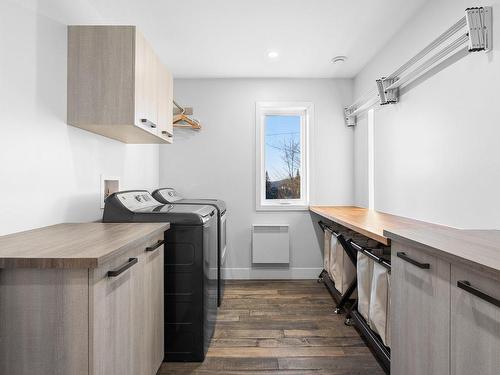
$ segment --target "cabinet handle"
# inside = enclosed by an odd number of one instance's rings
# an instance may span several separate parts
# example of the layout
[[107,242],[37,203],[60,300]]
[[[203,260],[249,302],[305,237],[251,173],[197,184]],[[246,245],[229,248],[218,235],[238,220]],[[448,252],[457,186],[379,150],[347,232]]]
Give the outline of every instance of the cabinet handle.
[[166,131],[162,131],[161,133],[169,138],[170,138],[174,137]]
[[152,128],[156,128],[157,126],[156,124],[149,120],[144,118],[145,119],[141,119],[141,122],[148,125]]
[[421,263],[407,256],[405,252],[397,252],[397,257],[398,257],[422,269],[430,269],[430,264],[428,263]]
[[147,252],[151,252],[157,249],[166,242],[163,240],[159,240],[158,242],[151,246],[145,248],[146,253]]
[[108,271],[107,276],[110,277],[115,277],[119,275],[131,267],[138,262],[138,258],[129,258],[128,262],[119,268],[114,270]]
[[461,281],[457,281],[457,287],[466,291],[478,297],[483,300],[488,302],[498,307],[500,307],[500,300],[497,299],[473,287],[469,281],[463,280],[459,280]]

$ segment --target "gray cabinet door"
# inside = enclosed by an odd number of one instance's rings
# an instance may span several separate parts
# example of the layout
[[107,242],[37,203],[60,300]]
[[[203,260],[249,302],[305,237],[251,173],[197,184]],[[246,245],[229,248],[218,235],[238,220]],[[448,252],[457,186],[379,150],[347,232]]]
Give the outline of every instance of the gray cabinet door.
[[144,319],[145,323],[144,333],[147,337],[146,348],[147,348],[146,357],[147,368],[145,374],[155,375],[156,374],[164,358],[164,261],[164,251],[162,245],[159,248],[151,252],[146,253],[145,260],[145,288],[146,302],[144,307],[145,313]]
[[93,284],[91,290],[91,308],[92,313],[91,322],[91,361],[92,375],[134,375],[134,359],[131,355],[134,347],[132,329],[136,323],[133,314],[132,293],[137,271],[134,267],[139,267],[137,263],[116,277],[110,277],[106,274],[111,270],[116,270],[128,263],[130,257],[138,256],[137,252],[129,252],[93,271]]
[[[135,124],[150,133],[157,134],[158,128],[158,71],[159,65],[158,60],[152,48],[141,33],[136,30],[135,39]],[[142,120],[148,120],[145,122]]]
[[[159,239],[154,239],[145,244],[142,249],[132,283],[132,322],[131,331],[133,343],[131,347],[132,367],[132,374],[155,375],[160,367],[164,357],[164,318],[163,313],[164,309],[163,276],[163,246],[155,247]],[[150,251],[146,251],[146,247],[150,247]]]
[[[451,270],[451,375],[495,375],[500,374],[500,307],[486,300],[488,295],[500,301],[500,280],[494,280],[479,274],[469,268],[463,268],[452,263]],[[473,289],[463,290],[465,281],[465,286]],[[461,288],[456,284],[460,282]]]
[[158,77],[157,81],[158,87],[158,136],[167,139],[173,135],[173,83],[172,76],[166,68],[158,61],[159,66],[158,69]]
[[[449,375],[449,342],[450,264],[420,250],[393,242],[392,252],[391,333],[392,338],[391,353],[391,374],[396,375]],[[405,260],[396,255],[405,252],[407,259]],[[422,264],[427,264],[429,268],[422,268]],[[410,261],[421,263],[420,267]]]

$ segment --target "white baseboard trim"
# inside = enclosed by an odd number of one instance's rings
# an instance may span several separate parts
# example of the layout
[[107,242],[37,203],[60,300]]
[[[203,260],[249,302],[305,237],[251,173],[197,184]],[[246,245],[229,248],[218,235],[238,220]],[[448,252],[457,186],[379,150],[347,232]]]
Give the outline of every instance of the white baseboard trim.
[[282,268],[284,269],[276,268],[227,268],[223,269],[223,274],[225,279],[240,279],[238,280],[252,279],[316,279],[322,270],[319,266],[318,268]]

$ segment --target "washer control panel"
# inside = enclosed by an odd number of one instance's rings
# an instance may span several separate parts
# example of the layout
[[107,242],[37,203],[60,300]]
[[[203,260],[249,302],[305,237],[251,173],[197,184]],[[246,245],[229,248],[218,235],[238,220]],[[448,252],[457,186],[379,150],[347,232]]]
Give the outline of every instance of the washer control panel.
[[131,191],[129,192],[125,192],[117,194],[118,200],[127,208],[132,211],[134,211],[145,208],[157,206],[162,204],[153,198],[149,192],[139,191]]
[[174,203],[175,202],[184,199],[172,188],[167,188],[159,190],[160,195],[168,202],[170,203]]

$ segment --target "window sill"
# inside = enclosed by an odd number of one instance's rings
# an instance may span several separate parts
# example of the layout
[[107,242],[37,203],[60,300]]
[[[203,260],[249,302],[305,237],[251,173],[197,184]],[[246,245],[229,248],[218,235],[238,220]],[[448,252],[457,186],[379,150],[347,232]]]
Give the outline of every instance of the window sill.
[[288,205],[284,204],[285,205],[257,205],[256,210],[257,211],[289,211],[307,211],[309,210],[309,206],[308,204],[304,204],[296,205],[292,204]]

